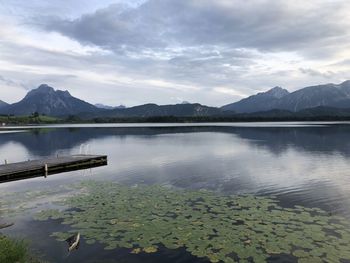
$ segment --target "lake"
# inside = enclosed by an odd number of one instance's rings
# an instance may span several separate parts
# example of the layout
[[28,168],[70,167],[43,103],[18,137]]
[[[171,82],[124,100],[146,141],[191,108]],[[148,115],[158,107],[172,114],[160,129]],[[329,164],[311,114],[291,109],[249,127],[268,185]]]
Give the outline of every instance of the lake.
[[[312,257],[324,258],[330,262],[339,262],[338,254],[349,241],[350,203],[350,123],[314,123],[294,122],[290,123],[246,123],[156,124],[74,125],[3,128],[0,132],[0,159],[14,162],[51,156],[84,153],[108,155],[108,166],[1,184],[0,189],[1,204],[6,207],[0,214],[5,220],[16,222],[13,227],[3,230],[5,234],[30,240],[32,248],[46,260],[53,262],[197,262],[235,261],[248,262],[262,260],[272,262],[296,262],[298,257],[306,261],[310,255],[302,255],[301,250],[308,253],[314,250],[296,242],[282,248],[267,240],[252,247],[262,231],[249,232],[250,238],[241,237],[240,249],[231,251],[223,245],[214,249],[211,240],[224,244],[227,239],[220,235],[219,226],[233,233],[254,229],[254,225],[262,223],[262,218],[275,229],[265,232],[271,237],[288,239],[289,233],[279,233],[274,227],[281,226],[283,222],[273,222],[270,213],[285,219],[285,227],[292,221],[299,224],[295,229],[307,228],[307,223],[314,230],[331,223],[336,225],[323,233],[321,239],[310,237],[310,243],[322,251]],[[80,248],[72,253],[67,253],[67,244],[52,233],[67,232],[73,229],[83,233]],[[66,213],[54,217],[37,220],[35,214],[46,210],[57,209]],[[89,209],[89,213],[83,215],[88,219],[94,211],[98,211],[93,223],[78,214]],[[172,243],[162,234],[167,228],[177,241]],[[151,220],[157,220],[153,227],[159,229],[155,235],[148,234]],[[238,226],[240,221],[232,217],[237,214],[252,225]],[[258,208],[244,213],[249,200]],[[189,224],[193,224],[193,234],[181,232]],[[160,201],[155,210],[149,213],[150,203]],[[225,225],[222,219],[235,220],[236,224]],[[196,220],[188,221],[195,206]],[[229,200],[237,200],[242,200],[232,208]],[[251,251],[254,255],[245,257],[242,250]],[[211,225],[214,233],[208,234],[206,225]],[[175,211],[165,222],[162,218]],[[82,191],[81,199],[73,199]],[[208,245],[203,249],[199,240]],[[165,212],[155,217],[155,211]],[[270,210],[271,203],[279,205]],[[79,188],[75,185],[85,183],[84,187]],[[102,210],[101,204],[111,208]],[[264,211],[260,207],[269,204]],[[334,248],[332,255],[326,253]],[[178,198],[184,202],[173,202]],[[276,250],[267,249],[274,245]],[[314,213],[321,211],[317,218]],[[125,214],[130,219],[122,219]],[[232,245],[240,241],[234,239]],[[97,197],[88,200],[87,196]],[[175,197],[167,202],[169,196]],[[188,199],[194,202],[188,205]],[[121,229],[124,223],[126,231]],[[345,223],[341,228],[339,222]]]

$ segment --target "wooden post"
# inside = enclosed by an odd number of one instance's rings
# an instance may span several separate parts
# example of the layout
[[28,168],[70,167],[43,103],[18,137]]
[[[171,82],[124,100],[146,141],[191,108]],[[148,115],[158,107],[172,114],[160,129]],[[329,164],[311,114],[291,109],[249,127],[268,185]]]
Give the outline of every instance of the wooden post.
[[8,164],[8,162],[6,158],[4,161],[5,164]]
[[45,173],[45,179],[47,177],[48,173],[48,166],[46,163],[44,167]]

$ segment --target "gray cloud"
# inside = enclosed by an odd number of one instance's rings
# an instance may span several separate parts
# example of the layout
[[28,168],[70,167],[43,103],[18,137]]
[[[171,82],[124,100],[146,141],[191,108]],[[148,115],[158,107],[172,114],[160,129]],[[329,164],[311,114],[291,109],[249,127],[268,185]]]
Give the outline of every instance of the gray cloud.
[[313,76],[319,76],[325,78],[331,78],[336,75],[336,73],[332,71],[320,72],[320,71],[308,68],[301,68],[299,69],[301,73]]
[[21,86],[21,84],[13,80],[0,75],[0,82],[1,82],[9,86]]
[[[124,4],[131,1],[116,0],[117,4],[111,4],[112,0],[92,0],[85,8],[85,0],[70,0],[66,6],[59,8],[61,1],[36,0],[34,4],[21,4],[21,0],[15,0],[12,15],[21,14],[14,26],[0,23],[0,32],[5,34],[0,42],[0,73],[4,78],[14,80],[14,83],[3,82],[1,97],[14,101],[12,87],[16,87],[18,99],[28,90],[44,82],[61,89],[69,89],[72,94],[93,103],[100,102],[113,105],[122,104],[133,105],[150,102],[162,104],[178,102],[184,100],[218,106],[226,104],[277,85],[292,90],[325,81],[338,83],[349,77],[349,37],[350,27],[348,19],[350,4],[347,0],[303,1],[299,0],[281,1],[253,0],[249,1],[233,0],[135,0],[133,5]],[[1,16],[5,13],[0,6],[0,21],[8,21]]]
[[326,47],[348,36],[348,23],[340,11],[349,6],[346,1],[330,2],[324,1],[311,5],[297,1],[293,4],[289,1],[268,1],[258,0],[246,2],[236,0],[232,1],[223,0],[213,1],[181,0],[150,0],[139,6],[132,8],[119,4],[111,5],[94,13],[84,15],[77,19],[71,20],[56,18],[45,19],[40,21],[47,30],[56,31],[85,43],[93,44],[116,51],[148,49],[156,50],[171,47],[183,46],[187,47],[196,46],[222,46],[234,48],[255,48],[260,50],[283,51],[310,49],[310,45],[318,45],[319,49]]

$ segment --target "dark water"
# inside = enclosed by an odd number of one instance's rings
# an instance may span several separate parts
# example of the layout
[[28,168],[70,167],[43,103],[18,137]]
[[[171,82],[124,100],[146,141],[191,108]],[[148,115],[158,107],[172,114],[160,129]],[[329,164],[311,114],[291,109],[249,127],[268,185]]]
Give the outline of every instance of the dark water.
[[[96,127],[70,127],[20,128],[21,132],[0,132],[0,160],[6,159],[11,162],[20,161],[55,155],[74,154],[81,152],[108,155],[109,162],[108,166],[82,171],[73,172],[0,185],[1,193],[39,189],[67,184],[86,179],[109,180],[128,185],[143,184],[157,184],[189,189],[207,189],[227,194],[246,193],[277,196],[283,206],[301,205],[311,207],[319,207],[333,214],[339,214],[350,218],[350,125],[325,123],[313,124],[302,123],[280,124],[254,124],[234,125],[220,124],[216,126],[207,123],[196,127],[189,125],[179,127],[175,125],[158,127],[110,127],[106,126]],[[82,248],[73,255],[67,257],[64,245],[49,237],[50,233],[62,229],[59,222],[51,221],[43,223],[35,221],[23,214],[18,220],[13,228],[5,231],[9,234],[30,239],[34,248],[52,262],[165,262],[200,262],[204,260],[196,259],[183,250],[171,251],[162,248],[159,253],[148,255],[132,255],[126,250],[104,251],[102,246],[97,245],[89,246],[82,243]]]

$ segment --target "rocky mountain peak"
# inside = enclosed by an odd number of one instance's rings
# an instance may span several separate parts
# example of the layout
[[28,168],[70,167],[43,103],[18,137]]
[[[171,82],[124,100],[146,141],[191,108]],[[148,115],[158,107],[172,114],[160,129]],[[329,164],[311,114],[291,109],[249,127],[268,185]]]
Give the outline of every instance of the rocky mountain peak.
[[46,84],[41,84],[39,87],[28,92],[24,99],[7,107],[6,106],[2,112],[7,114],[22,115],[29,115],[34,112],[39,112],[39,113],[53,116],[70,115],[78,114],[79,113],[92,112],[96,111],[97,108],[90,104],[72,96],[68,91],[56,90],[48,85]]
[[51,92],[55,91],[54,88],[53,88],[46,84],[42,84],[36,89],[35,89],[31,91],[46,92]]
[[275,87],[271,89],[264,93],[267,94],[279,99],[280,98],[281,98],[289,94],[288,90],[282,88],[278,86]]
[[35,96],[39,94],[42,95],[50,94],[54,94],[55,92],[55,90],[53,88],[46,84],[41,84],[39,87],[28,92],[26,96],[28,98],[32,96]]

